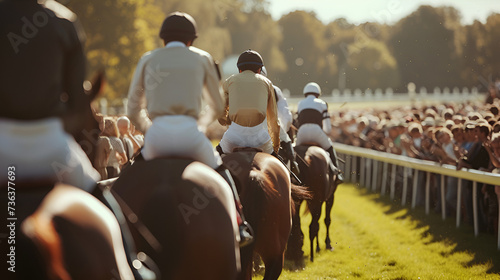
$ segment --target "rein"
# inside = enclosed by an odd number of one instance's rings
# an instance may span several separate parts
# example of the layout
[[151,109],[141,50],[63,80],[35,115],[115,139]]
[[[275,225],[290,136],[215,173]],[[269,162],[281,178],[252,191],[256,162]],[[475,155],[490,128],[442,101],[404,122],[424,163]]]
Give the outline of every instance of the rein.
[[[111,188],[112,184],[116,181],[116,177],[112,179],[104,180],[98,182],[98,188],[102,191],[103,195],[107,191],[115,198],[123,214],[126,219],[138,232],[141,236],[156,253],[161,253],[163,249],[161,244],[151,232],[141,221],[135,213],[121,197]],[[115,208],[111,210],[117,215]]]

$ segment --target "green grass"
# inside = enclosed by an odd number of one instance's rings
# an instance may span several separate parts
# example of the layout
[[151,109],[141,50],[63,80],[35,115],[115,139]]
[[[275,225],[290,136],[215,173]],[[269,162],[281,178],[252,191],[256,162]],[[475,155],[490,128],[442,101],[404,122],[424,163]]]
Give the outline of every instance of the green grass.
[[[438,214],[425,215],[422,209],[409,210],[388,199],[348,184],[343,184],[337,189],[334,207],[332,214],[331,236],[334,251],[326,251],[324,241],[326,232],[322,216],[320,226],[320,253],[315,255],[314,263],[308,262],[309,250],[308,229],[311,214],[302,214],[302,227],[305,237],[303,249],[307,258],[304,269],[292,271],[290,263],[286,263],[280,279],[482,279],[500,279],[500,252],[496,248],[496,239],[493,235],[481,234],[475,238],[471,227],[465,225],[457,229],[454,219],[450,218],[443,222]],[[261,271],[252,279],[262,279],[263,275]],[[304,213],[304,204],[300,212]]]

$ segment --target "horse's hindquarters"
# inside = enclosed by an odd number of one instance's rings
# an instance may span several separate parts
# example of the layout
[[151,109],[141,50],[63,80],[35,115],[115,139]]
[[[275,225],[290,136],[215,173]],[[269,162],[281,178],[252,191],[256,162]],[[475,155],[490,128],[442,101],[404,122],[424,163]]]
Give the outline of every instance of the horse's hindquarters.
[[236,210],[230,189],[222,178],[214,170],[203,164],[186,160],[172,159],[158,159],[150,161],[137,162],[125,171],[114,184],[113,189],[117,194],[137,216],[137,220],[143,225],[160,244],[160,248],[152,248],[150,239],[137,230],[137,225],[129,224],[139,251],[143,251],[153,259],[161,269],[162,278],[171,279],[234,279],[239,265],[239,250],[235,233],[237,233]]

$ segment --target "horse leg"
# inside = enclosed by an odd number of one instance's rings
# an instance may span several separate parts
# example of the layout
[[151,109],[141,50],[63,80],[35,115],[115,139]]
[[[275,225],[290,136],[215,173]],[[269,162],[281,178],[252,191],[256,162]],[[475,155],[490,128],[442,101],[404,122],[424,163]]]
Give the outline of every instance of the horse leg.
[[284,256],[282,253],[279,257],[264,260],[265,268],[265,274],[263,280],[274,280],[278,279],[282,271]]
[[312,263],[314,260],[314,239],[318,237],[319,227],[319,220],[321,212],[321,203],[315,202],[317,203],[310,203],[310,205],[309,205],[312,218],[309,228],[310,250],[310,259]]
[[332,194],[332,196],[326,201],[326,205],[325,209],[326,211],[325,216],[325,220],[324,220],[326,228],[326,239],[325,241],[326,245],[326,249],[331,250],[333,250],[333,246],[332,248],[330,238],[329,236],[329,232],[331,221],[331,211],[333,206],[334,200],[334,194]]
[[296,210],[292,218],[292,226],[287,245],[286,253],[285,258],[289,260],[293,260],[297,266],[300,262],[301,263],[304,253],[302,249],[303,245],[304,236],[301,228],[300,211],[300,207],[301,203],[300,202],[296,204]]
[[[238,275],[237,279],[240,280],[251,280],[252,276],[253,258],[254,245],[253,243],[251,244],[246,246],[240,249],[241,268],[241,272]],[[267,270],[267,265],[266,267],[266,272]]]

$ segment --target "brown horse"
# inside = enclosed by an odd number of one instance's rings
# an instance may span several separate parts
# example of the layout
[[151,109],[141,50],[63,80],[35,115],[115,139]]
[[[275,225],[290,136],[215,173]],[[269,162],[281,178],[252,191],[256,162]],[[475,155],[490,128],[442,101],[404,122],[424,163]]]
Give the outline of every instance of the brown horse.
[[[134,275],[127,261],[128,256],[122,242],[121,232],[117,221],[109,209],[93,196],[81,190],[74,187],[56,183],[53,179],[41,179],[34,181],[14,181],[13,184],[2,183],[2,192],[8,193],[8,196],[2,196],[2,201],[15,199],[14,216],[9,234],[13,237],[9,243],[14,246],[7,249],[13,249],[7,260],[12,270],[2,269],[0,273],[0,279],[135,279]],[[66,130],[83,136],[86,150],[91,157],[93,153],[92,144],[96,142],[90,133],[99,126],[94,116],[90,103],[100,90],[104,74],[100,72],[92,86],[86,92],[89,102],[83,105],[83,114],[65,123]],[[95,140],[99,134],[95,133]],[[5,221],[12,217],[5,217]],[[2,246],[8,243],[3,241]],[[4,211],[2,216],[8,214]]]
[[265,265],[265,280],[277,279],[281,273],[284,260],[284,253],[291,227],[291,218],[293,204],[291,194],[306,196],[302,189],[291,186],[289,173],[277,158],[265,153],[248,150],[226,154],[223,158],[224,164],[231,172],[236,184],[240,196],[244,214],[254,231],[254,242],[241,250],[242,270],[238,279],[251,279],[252,273],[252,259],[254,252],[259,254]]
[[[331,222],[331,210],[333,206],[334,198],[334,193],[337,187],[335,177],[330,166],[331,161],[326,151],[319,147],[312,145],[300,145],[295,148],[297,155],[301,160],[298,161],[299,167],[301,171],[300,178],[312,195],[312,199],[307,201],[308,208],[312,216],[312,220],[309,228],[310,250],[310,260],[314,261],[314,241],[316,238],[316,253],[320,250],[318,234],[319,230],[319,219],[321,215],[322,205],[326,201],[325,223],[327,231],[325,243],[327,249],[331,249],[331,242],[329,236],[329,229]],[[303,238],[300,223],[300,214],[297,210],[293,218],[293,226],[287,254],[287,257],[296,261],[300,261],[303,254],[302,250]]]
[[[134,279],[134,275],[127,261],[127,257],[123,246],[120,228],[112,212],[98,200],[88,193],[72,186],[58,184],[49,191],[35,212],[27,217],[21,225],[18,232],[17,253],[17,267],[15,276],[20,279]],[[19,209],[27,209],[31,206],[24,207],[25,203],[33,202],[33,192],[22,192],[18,186],[17,199]],[[18,212],[20,218],[26,215],[22,212]],[[43,187],[39,190],[43,193]]]
[[240,265],[238,235],[236,220],[236,209],[231,191],[224,179],[211,168],[201,163],[186,159],[160,158],[146,161],[137,161],[129,167],[123,170],[111,189],[126,215],[138,250],[144,252],[154,260],[160,269],[162,279],[211,279],[216,280],[235,279]]

